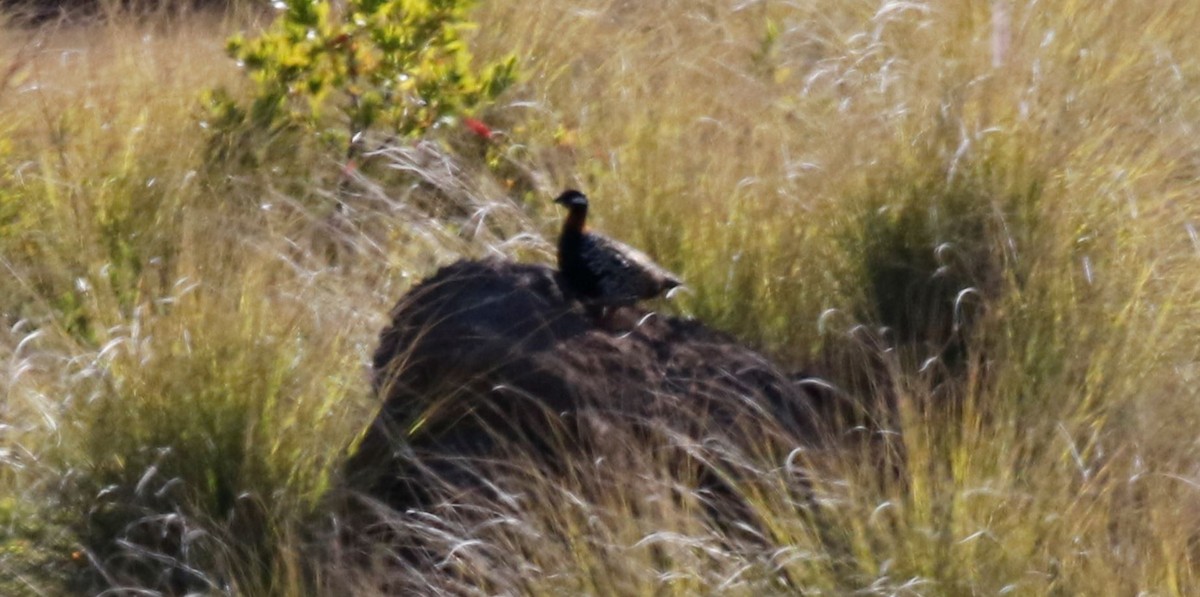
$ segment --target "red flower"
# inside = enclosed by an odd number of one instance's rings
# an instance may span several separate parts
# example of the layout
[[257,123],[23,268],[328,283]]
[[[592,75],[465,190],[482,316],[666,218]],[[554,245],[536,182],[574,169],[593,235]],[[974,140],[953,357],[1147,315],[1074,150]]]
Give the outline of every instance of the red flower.
[[350,35],[346,33],[343,33],[331,39],[327,43],[328,47],[332,48],[336,48],[340,49],[351,39]]
[[465,126],[482,139],[489,140],[493,139],[494,134],[490,127],[480,120],[470,117],[465,117],[463,123]]

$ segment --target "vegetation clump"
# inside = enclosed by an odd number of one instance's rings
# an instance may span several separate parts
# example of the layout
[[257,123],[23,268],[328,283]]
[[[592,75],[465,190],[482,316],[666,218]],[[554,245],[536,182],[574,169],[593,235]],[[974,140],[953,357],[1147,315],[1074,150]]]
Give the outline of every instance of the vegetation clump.
[[371,138],[409,140],[425,136],[437,127],[452,124],[495,99],[517,79],[516,56],[505,56],[476,69],[464,37],[473,25],[467,16],[472,0],[351,0],[342,4],[321,0],[288,0],[280,5],[282,12],[266,30],[252,39],[238,33],[230,39],[226,48],[252,80],[249,102],[218,89],[209,99],[214,118],[216,159],[293,154],[292,144],[313,139],[344,154],[348,163],[361,158]]

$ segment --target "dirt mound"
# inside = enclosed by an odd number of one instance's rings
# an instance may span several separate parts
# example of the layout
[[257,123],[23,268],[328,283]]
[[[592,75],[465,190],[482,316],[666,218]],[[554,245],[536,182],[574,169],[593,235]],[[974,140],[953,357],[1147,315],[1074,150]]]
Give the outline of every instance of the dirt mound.
[[772,436],[783,449],[816,439],[822,398],[762,355],[697,322],[632,309],[619,329],[601,329],[573,299],[555,271],[545,266],[490,260],[455,262],[416,287],[397,304],[374,357],[375,388],[384,401],[380,413],[345,469],[351,486],[402,511],[424,500],[432,476],[455,483],[471,483],[475,471],[463,461],[497,456],[517,446],[551,463],[566,451],[592,451],[602,454],[615,437],[646,436],[691,438],[698,442],[719,441],[759,451]]

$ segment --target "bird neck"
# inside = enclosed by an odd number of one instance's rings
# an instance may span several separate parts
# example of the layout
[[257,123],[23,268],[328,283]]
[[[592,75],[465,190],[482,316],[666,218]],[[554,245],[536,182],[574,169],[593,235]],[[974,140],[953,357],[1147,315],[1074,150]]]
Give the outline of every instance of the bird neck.
[[587,205],[581,206],[572,206],[566,219],[563,226],[563,234],[582,234],[586,229]]

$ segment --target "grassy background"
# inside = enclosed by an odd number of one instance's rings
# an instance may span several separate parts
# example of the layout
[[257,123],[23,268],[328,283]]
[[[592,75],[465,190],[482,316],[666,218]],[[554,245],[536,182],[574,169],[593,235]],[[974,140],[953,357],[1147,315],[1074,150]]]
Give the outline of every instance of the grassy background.
[[[596,226],[651,252],[695,290],[673,307],[732,333],[795,367],[810,367],[860,399],[895,398],[888,436],[907,456],[899,476],[880,476],[873,452],[846,451],[811,463],[820,510],[797,506],[762,462],[764,484],[740,488],[769,526],[771,550],[747,553],[690,509],[651,499],[670,488],[652,457],[628,453],[635,466],[565,483],[530,475],[536,507],[499,512],[509,524],[474,527],[446,516],[436,530],[460,547],[452,572],[424,572],[420,582],[452,592],[466,579],[485,592],[759,593],[784,590],[776,578],[809,592],[889,594],[1188,594],[1198,573],[1197,345],[1200,82],[1200,8],[1189,2],[1132,3],[660,2],[488,2],[478,8],[472,48],[481,59],[517,51],[526,78],[483,117],[502,132],[506,175],[472,162],[468,135],[445,142],[455,150],[409,148],[385,156],[417,182],[361,181],[349,211],[332,210],[342,164],[312,151],[249,172],[209,161],[200,95],[216,85],[239,91],[242,76],[220,48],[247,18],[166,15],[39,30],[5,28],[0,46],[0,521],[0,592],[39,594],[155,583],[163,537],[187,537],[189,561],[215,592],[299,594],[351,584],[332,562],[311,579],[312,523],[327,514],[321,498],[344,451],[374,414],[366,367],[388,309],[410,284],[457,257],[497,254],[547,261],[558,215],[547,202],[562,186],[578,186],[594,197]],[[431,203],[432,190],[456,200],[453,209]]]

